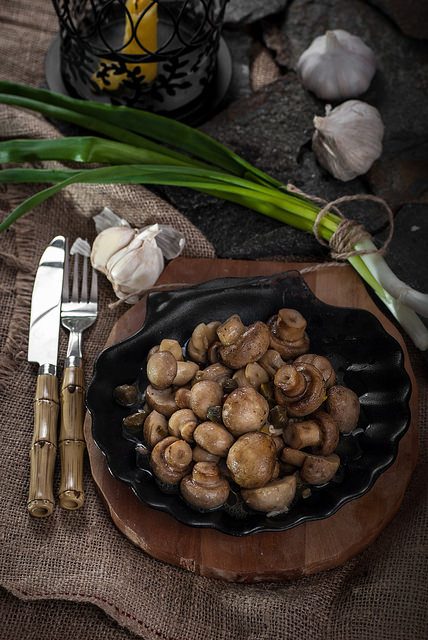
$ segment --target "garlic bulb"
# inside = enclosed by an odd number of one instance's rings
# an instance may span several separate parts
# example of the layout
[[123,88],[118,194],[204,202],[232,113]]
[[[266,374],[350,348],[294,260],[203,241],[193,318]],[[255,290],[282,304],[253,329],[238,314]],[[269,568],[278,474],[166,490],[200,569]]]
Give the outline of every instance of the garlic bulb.
[[[93,244],[91,255],[92,266],[106,275],[108,279],[112,284],[117,297],[131,304],[135,303],[143,292],[152,287],[164,269],[164,256],[169,259],[178,256],[184,247],[184,239],[181,233],[165,225],[154,224],[141,230],[134,229],[129,226],[117,226],[106,228],[98,234]],[[163,249],[166,244],[168,251]]]
[[312,147],[321,165],[325,168],[335,177],[343,181],[348,181],[367,172],[373,163],[382,154],[382,142],[384,127],[378,109],[359,100],[350,100],[332,110],[330,106],[326,106],[326,117],[314,116],[315,131],[312,140]]
[[355,36],[344,30],[339,29],[332,31],[327,31],[325,35],[315,38],[311,45],[300,57],[297,64],[297,70],[302,82],[303,86],[313,92],[318,97],[324,100],[339,101],[360,95],[367,90],[376,70],[376,62],[374,53],[359,37]]

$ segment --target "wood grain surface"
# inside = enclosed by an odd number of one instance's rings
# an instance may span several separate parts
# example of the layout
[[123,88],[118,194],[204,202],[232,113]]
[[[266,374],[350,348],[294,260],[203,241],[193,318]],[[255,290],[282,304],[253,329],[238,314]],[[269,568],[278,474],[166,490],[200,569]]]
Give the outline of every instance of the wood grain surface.
[[[397,513],[417,460],[417,388],[404,342],[399,332],[374,304],[356,273],[349,267],[324,267],[302,275],[318,298],[330,304],[367,309],[379,319],[384,327],[400,344],[405,355],[405,365],[412,382],[411,408],[412,416],[410,428],[401,441],[396,461],[377,481],[372,489],[365,495],[344,505],[337,513],[327,519],[303,524],[284,532],[260,533],[242,537],[234,537],[212,530],[189,527],[174,520],[171,516],[143,505],[136,497],[128,486],[112,477],[107,468],[104,457],[92,439],[90,415],[85,418],[85,432],[92,475],[114,523],[133,543],[155,558],[205,576],[240,582],[254,582],[291,579],[339,566],[364,549],[374,540]],[[179,258],[168,265],[161,278],[160,283],[197,283],[218,277],[266,275],[294,269],[302,270],[310,265],[289,263],[196,259]],[[113,328],[107,344],[121,340],[138,330],[144,321],[145,301],[141,302],[127,310]]]

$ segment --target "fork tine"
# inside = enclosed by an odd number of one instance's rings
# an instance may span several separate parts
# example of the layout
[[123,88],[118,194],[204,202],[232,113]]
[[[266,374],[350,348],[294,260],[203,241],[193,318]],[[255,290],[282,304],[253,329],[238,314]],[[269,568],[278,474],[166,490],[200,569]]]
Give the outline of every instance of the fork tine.
[[65,254],[64,267],[63,279],[62,300],[68,303],[69,299],[69,245],[68,238],[66,238]]
[[73,302],[79,302],[79,290],[78,292],[79,286],[79,258],[78,254],[74,254],[73,275],[72,291],[71,300]]
[[87,283],[88,275],[88,260],[87,256],[84,256],[83,259],[82,280],[81,289],[81,301],[86,302],[84,303],[88,302],[88,287]]
[[92,268],[91,288],[90,293],[90,299],[89,301],[96,304],[97,302],[98,293],[97,280],[97,274],[96,270]]

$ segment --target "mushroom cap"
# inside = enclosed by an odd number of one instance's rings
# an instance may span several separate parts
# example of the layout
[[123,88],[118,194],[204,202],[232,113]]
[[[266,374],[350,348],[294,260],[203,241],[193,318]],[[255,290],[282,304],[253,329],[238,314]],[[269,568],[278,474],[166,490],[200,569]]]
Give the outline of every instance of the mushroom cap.
[[224,504],[228,498],[230,490],[229,484],[226,479],[221,476],[218,466],[212,462],[197,462],[194,466],[191,474],[183,478],[180,484],[181,493],[184,499],[192,506],[199,509],[212,509],[217,508]]
[[277,336],[271,333],[270,340],[270,349],[277,351],[284,360],[288,360],[296,358],[296,357],[309,351],[310,345],[309,336],[305,333],[299,340],[291,341],[282,340]]
[[139,390],[135,384],[134,385],[124,384],[116,387],[113,392],[113,396],[116,402],[122,406],[126,407],[130,407],[137,404],[140,399],[140,394]]
[[327,389],[334,385],[336,381],[336,375],[333,367],[330,361],[325,357],[317,354],[307,353],[297,357],[294,362],[294,364],[301,362],[303,362],[311,364],[321,371]]
[[188,408],[190,407],[190,389],[188,389],[183,387],[178,389],[177,389],[174,395],[175,400],[177,407],[177,409]]
[[191,381],[197,373],[199,369],[198,365],[196,363],[189,361],[178,361],[177,364],[177,372],[175,377],[172,382],[173,386],[181,386],[185,385]]
[[229,450],[226,462],[228,468],[234,481],[243,488],[252,488],[261,487],[271,480],[275,469],[276,459],[276,447],[274,441],[269,435],[259,432],[243,434],[232,446]]
[[193,442],[193,434],[197,424],[197,418],[191,409],[183,408],[173,413],[168,422],[168,430],[171,435],[181,438],[188,442]]
[[156,389],[165,389],[171,386],[177,373],[177,361],[170,351],[159,351],[150,357],[147,363],[147,376],[152,386]]
[[293,449],[300,449],[308,447],[313,447],[314,453],[326,456],[333,452],[338,445],[339,437],[339,433],[337,425],[330,415],[323,411],[319,410],[312,415],[310,419],[298,422],[289,423],[284,430],[284,441]]
[[340,458],[336,454],[332,454],[326,457],[308,454],[304,462],[300,473],[302,480],[310,484],[323,484],[331,480],[338,470],[340,463]]
[[349,433],[354,430],[358,422],[360,411],[360,405],[358,397],[352,390],[344,386],[336,385],[327,390],[327,396],[326,409],[330,415],[337,423],[339,431],[343,433]]
[[233,375],[232,379],[236,382],[238,387],[248,387],[252,386],[245,376],[245,368],[241,368],[243,369],[238,369]]
[[307,326],[306,320],[299,311],[294,309],[282,308],[278,312],[273,325],[273,333],[282,340],[292,342],[298,340],[303,337]]
[[323,456],[327,456],[335,450],[339,441],[339,430],[336,422],[331,415],[324,411],[318,410],[313,416],[314,420],[319,424],[322,434],[322,442],[320,448],[314,451]]
[[290,417],[301,417],[306,416],[315,411],[319,408],[326,398],[326,391],[323,377],[321,372],[314,366],[308,363],[297,363],[295,366],[296,370],[302,374],[306,381],[306,389],[304,395],[296,400],[292,399],[290,402],[287,398],[287,408]]
[[220,347],[219,351],[221,359],[225,365],[233,369],[241,369],[250,363],[255,362],[266,352],[269,346],[270,334],[268,327],[263,323],[258,321],[250,326],[230,345]]
[[201,370],[197,372],[196,377],[196,381],[207,380],[211,380],[217,382],[221,384],[227,379],[229,379],[232,373],[231,369],[227,368],[222,364],[217,362],[212,364]]
[[195,383],[190,392],[190,406],[193,411],[200,419],[205,420],[207,416],[207,412],[210,407],[220,405],[223,397],[223,391],[221,386],[217,382],[210,380],[203,380]]
[[238,435],[259,429],[265,424],[269,411],[269,406],[264,397],[251,387],[239,387],[229,394],[224,403],[222,413],[223,422],[227,429],[234,435]]
[[302,451],[288,447],[283,447],[281,454],[281,460],[287,464],[290,464],[296,467],[301,467],[303,464],[308,454]]
[[207,355],[208,362],[212,364],[219,362],[220,358],[219,353],[219,349],[221,345],[221,343],[219,340],[215,340],[208,348]]
[[186,351],[191,360],[199,364],[206,362],[206,353],[208,348],[207,325],[204,323],[199,323],[194,329],[191,337],[187,345]]
[[150,408],[155,410],[169,418],[179,407],[177,405],[175,401],[175,393],[172,387],[165,389],[159,390],[150,385],[148,385],[146,389],[146,401]]
[[285,363],[281,356],[278,352],[273,349],[268,349],[264,355],[258,360],[259,365],[263,367],[269,375],[273,378],[276,372],[279,368],[285,364]]
[[177,484],[187,474],[192,462],[192,449],[188,443],[173,436],[165,438],[156,444],[151,453],[150,464],[155,475],[160,481],[169,484]]
[[268,374],[264,368],[260,366],[257,362],[246,364],[244,373],[247,381],[252,386],[257,390],[259,390],[260,386],[265,383],[268,383],[270,379]]
[[136,412],[127,416],[123,419],[122,424],[124,428],[139,430],[143,427],[145,421],[149,414],[149,411],[143,409]]
[[164,438],[168,436],[168,425],[166,417],[162,414],[155,410],[154,410],[149,413],[144,423],[143,430],[143,436],[146,443],[149,447],[153,447]]
[[275,405],[270,409],[268,422],[276,429],[283,429],[287,426],[288,422],[288,414],[285,406]]
[[230,432],[221,425],[208,421],[202,423],[196,427],[193,436],[196,443],[202,448],[212,454],[220,456],[226,456],[234,441],[234,439]]
[[217,338],[216,330],[220,323],[220,322],[215,321],[207,324],[201,323],[196,326],[194,330],[187,346],[187,352],[190,358],[197,363],[202,364],[207,361],[207,352],[210,346]]
[[242,489],[241,494],[246,504],[255,510],[265,512],[282,512],[287,511],[295,496],[297,484],[296,475],[289,475],[279,479],[273,480],[262,487],[250,489]]
[[180,344],[177,340],[171,339],[163,339],[159,346],[159,352],[170,352],[174,357],[178,361],[183,361],[183,353],[182,348]]
[[210,453],[202,448],[197,444],[193,449],[193,460],[196,462],[213,462],[218,463],[221,457]]
[[217,335],[220,341],[223,346],[228,346],[234,343],[238,338],[245,330],[245,326],[242,321],[238,313],[231,316],[223,323],[217,328]]

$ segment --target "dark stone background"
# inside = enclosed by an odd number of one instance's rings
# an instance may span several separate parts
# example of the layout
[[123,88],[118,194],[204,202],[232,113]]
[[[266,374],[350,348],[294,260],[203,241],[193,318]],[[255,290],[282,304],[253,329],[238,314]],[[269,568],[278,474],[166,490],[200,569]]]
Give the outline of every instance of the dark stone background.
[[[396,219],[396,232],[387,260],[400,277],[422,290],[428,291],[428,24],[426,2],[413,3],[354,0],[230,0],[227,10],[224,36],[232,52],[234,63],[234,79],[226,106],[218,115],[203,125],[203,129],[256,165],[284,182],[291,181],[306,192],[331,199],[347,194],[372,193],[385,197],[393,208]],[[369,91],[359,98],[378,107],[385,125],[384,152],[367,175],[346,183],[334,179],[319,166],[311,149],[312,123],[314,114],[323,114],[325,105],[301,87],[294,70],[297,59],[316,36],[335,28],[343,28],[359,36],[374,50],[378,60],[378,69]],[[320,260],[328,258],[326,251],[311,235],[293,229],[250,210],[186,190],[165,187],[160,193],[174,204],[212,241],[219,257],[258,259],[275,257]],[[385,230],[385,214],[376,206],[352,203],[345,211],[364,223],[376,238],[383,239]],[[278,69],[279,79],[257,91],[252,90],[252,74],[256,58],[263,49]]]

